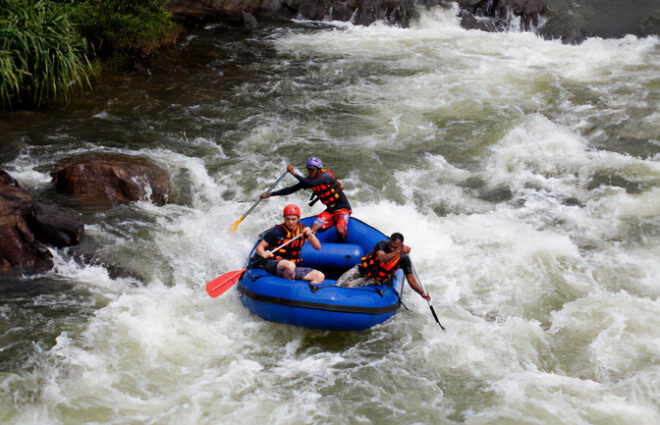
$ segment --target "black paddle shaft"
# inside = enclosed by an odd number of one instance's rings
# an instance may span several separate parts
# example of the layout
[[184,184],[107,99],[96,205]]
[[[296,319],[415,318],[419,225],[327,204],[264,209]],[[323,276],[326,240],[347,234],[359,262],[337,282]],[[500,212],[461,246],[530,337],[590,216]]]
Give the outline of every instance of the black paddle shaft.
[[[270,186],[266,192],[266,193],[270,193],[275,187],[288,173],[288,171],[286,171]],[[249,208],[243,216],[244,217],[248,215],[261,201],[261,197],[259,197],[257,201]]]
[[444,332],[446,330],[440,322],[436,313],[432,305],[429,302],[429,306],[433,316],[435,320]]
[[[441,324],[435,311],[430,301],[427,300],[429,306],[433,316],[435,320],[444,332],[447,329]],[[416,280],[418,284],[422,290],[425,294],[428,294],[420,280],[414,267],[411,260],[411,267]]]

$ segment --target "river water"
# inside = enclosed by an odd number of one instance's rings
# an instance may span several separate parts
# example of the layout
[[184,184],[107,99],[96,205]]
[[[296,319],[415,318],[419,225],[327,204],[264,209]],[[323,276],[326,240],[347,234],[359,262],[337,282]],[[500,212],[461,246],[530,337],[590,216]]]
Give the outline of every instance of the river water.
[[[56,269],[38,277],[4,277],[0,291],[0,423],[17,424],[660,424],[660,40],[656,37],[591,38],[576,46],[524,32],[487,33],[459,28],[455,10],[426,10],[412,28],[305,22],[228,36],[221,27],[209,26],[188,37],[170,57],[154,60],[150,72],[104,76],[92,92],[64,108],[35,113],[17,113],[0,123],[0,164],[40,200],[66,202],[54,193],[48,172],[53,161],[80,152],[116,152],[149,157],[170,171],[175,190],[171,204],[159,208],[145,201],[104,211],[85,210],[86,236],[80,247],[54,250]],[[265,201],[231,234],[228,229],[290,162],[301,169],[309,155],[317,155],[341,178],[357,217],[388,233],[403,232],[418,272],[447,331],[441,332],[424,301],[410,290],[403,294],[406,307],[390,321],[362,333],[317,331],[266,322],[246,312],[233,289],[215,300],[205,295],[204,282],[241,266],[258,233],[278,221],[284,203],[297,202],[308,216],[322,209],[306,206],[308,192]],[[83,252],[134,271],[144,279],[112,278],[106,268],[76,261]]]

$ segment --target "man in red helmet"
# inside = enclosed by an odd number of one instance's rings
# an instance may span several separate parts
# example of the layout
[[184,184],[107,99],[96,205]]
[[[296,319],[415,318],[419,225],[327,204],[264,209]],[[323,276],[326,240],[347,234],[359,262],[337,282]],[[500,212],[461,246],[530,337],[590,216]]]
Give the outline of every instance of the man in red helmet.
[[[297,263],[303,260],[300,257],[302,246],[307,239],[316,250],[320,250],[321,244],[309,227],[305,227],[299,222],[300,210],[297,205],[289,204],[283,209],[284,222],[273,227],[264,232],[261,240],[256,247],[257,254],[265,260],[260,262],[258,266],[263,268],[271,274],[293,280],[301,280],[317,284],[322,283],[325,277],[320,271],[304,267],[297,267]],[[303,236],[275,252],[270,251],[303,233]]]
[[360,263],[342,274],[336,282],[336,286],[346,287],[351,288],[372,285],[379,285],[390,282],[397,270],[401,268],[410,286],[425,299],[430,302],[430,295],[424,291],[415,278],[410,259],[407,254],[410,252],[410,247],[403,244],[404,238],[401,233],[395,232],[390,237],[389,241],[384,240],[376,244],[371,252],[361,258]]
[[347,229],[349,218],[351,214],[351,207],[341,185],[332,171],[323,167],[321,160],[316,157],[310,157],[307,162],[308,177],[303,177],[296,174],[292,165],[287,166],[287,170],[299,181],[296,185],[284,188],[280,190],[269,193],[263,193],[260,199],[265,199],[271,196],[276,196],[287,195],[295,192],[301,189],[312,189],[313,193],[313,200],[309,206],[319,200],[326,206],[326,210],[319,214],[313,224],[311,229],[313,233],[320,229],[326,229],[336,224],[336,226],[340,239],[345,240],[347,235]]

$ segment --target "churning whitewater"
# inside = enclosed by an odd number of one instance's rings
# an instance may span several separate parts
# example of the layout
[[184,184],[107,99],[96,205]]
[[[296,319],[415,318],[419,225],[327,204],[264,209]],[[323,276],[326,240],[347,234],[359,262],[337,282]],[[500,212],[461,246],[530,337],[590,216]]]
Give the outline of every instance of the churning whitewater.
[[[285,28],[265,28],[239,39],[222,39],[211,25],[181,43],[182,56],[150,77],[115,78],[72,106],[3,124],[8,140],[0,162],[28,191],[50,197],[49,165],[76,152],[114,152],[149,157],[170,171],[176,191],[171,204],[159,208],[148,202],[85,213],[86,236],[80,248],[55,250],[56,270],[35,278],[23,278],[3,289],[0,386],[0,423],[25,425],[100,424],[660,424],[660,41],[658,37],[609,39],[591,38],[576,46],[542,38],[530,32],[488,33],[461,29],[456,10],[421,10],[421,20],[410,28],[299,22]],[[401,232],[412,249],[411,258],[447,332],[440,331],[424,300],[407,287],[402,311],[384,324],[358,333],[318,331],[263,321],[243,308],[234,288],[215,300],[206,295],[204,283],[223,273],[241,268],[258,234],[278,221],[284,203],[296,202],[307,216],[320,213],[322,206],[307,207],[307,192],[267,199],[230,234],[229,228],[290,163],[301,169],[310,155],[319,156],[340,178],[357,217],[386,233]],[[133,271],[143,278],[112,278],[106,268],[79,262],[79,252],[91,252]],[[279,188],[296,183],[288,176]]]

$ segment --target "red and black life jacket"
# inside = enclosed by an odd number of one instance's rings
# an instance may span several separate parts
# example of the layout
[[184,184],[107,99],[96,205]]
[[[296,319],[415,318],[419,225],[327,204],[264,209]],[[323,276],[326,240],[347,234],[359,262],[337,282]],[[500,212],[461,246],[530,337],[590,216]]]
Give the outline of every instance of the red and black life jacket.
[[[302,247],[304,243],[304,237],[301,237],[288,245],[274,252],[274,259],[279,260],[285,259],[297,263],[303,260],[300,257]],[[276,247],[286,243],[300,234],[303,229],[303,225],[299,222],[294,232],[290,231],[284,224],[278,224],[286,231],[286,236],[278,240],[276,244]]]
[[322,184],[318,185],[312,187],[312,190],[316,196],[324,205],[332,207],[336,201],[340,198],[338,190],[343,190],[343,187],[336,177],[332,171],[328,169],[322,168],[320,172],[319,176],[328,173],[334,179],[334,183],[330,185],[326,184]]
[[365,276],[373,278],[382,283],[390,281],[398,269],[401,256],[400,254],[396,256],[387,262],[381,262],[376,257],[376,250],[374,249],[373,251],[361,258],[361,266]]

